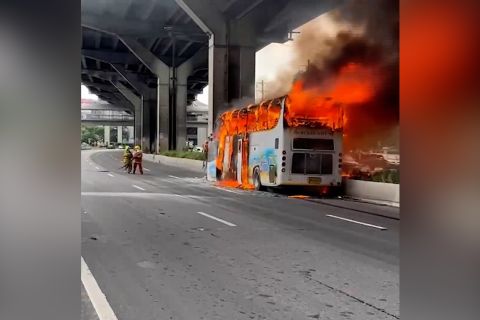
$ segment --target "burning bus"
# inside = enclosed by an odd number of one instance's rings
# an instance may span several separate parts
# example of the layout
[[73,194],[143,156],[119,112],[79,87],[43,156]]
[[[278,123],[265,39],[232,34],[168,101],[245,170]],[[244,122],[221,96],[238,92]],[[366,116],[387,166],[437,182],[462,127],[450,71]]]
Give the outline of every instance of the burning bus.
[[260,190],[265,187],[294,186],[303,186],[336,188],[341,185],[342,177],[341,167],[342,163],[342,138],[344,117],[342,105],[327,97],[311,99],[303,93],[300,98],[293,89],[289,95],[265,101],[223,113],[217,120],[215,135],[210,147],[207,174],[210,180],[216,180],[221,185]]

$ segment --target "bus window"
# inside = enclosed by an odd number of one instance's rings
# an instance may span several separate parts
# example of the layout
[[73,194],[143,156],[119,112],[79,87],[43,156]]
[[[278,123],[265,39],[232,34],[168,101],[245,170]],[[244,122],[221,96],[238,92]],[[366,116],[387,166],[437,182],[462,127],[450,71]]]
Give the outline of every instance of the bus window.
[[321,160],[322,154],[306,154],[306,174],[320,174],[321,172]]
[[294,174],[304,174],[305,172],[305,154],[303,153],[294,153],[292,159],[292,168],[291,172]]
[[272,100],[268,107],[268,129],[273,129],[277,124],[279,120],[281,112],[281,106],[278,101]]
[[267,130],[268,128],[268,101],[265,101],[261,103],[257,111],[257,116],[258,130]]
[[296,150],[322,150],[333,151],[334,149],[334,143],[333,139],[322,139],[302,138],[294,138],[293,141],[293,149]]
[[321,165],[321,174],[332,174],[333,172],[333,155],[331,154],[322,154]]
[[248,132],[252,132],[257,131],[257,123],[256,114],[258,106],[254,105],[252,105],[247,108],[247,130]]

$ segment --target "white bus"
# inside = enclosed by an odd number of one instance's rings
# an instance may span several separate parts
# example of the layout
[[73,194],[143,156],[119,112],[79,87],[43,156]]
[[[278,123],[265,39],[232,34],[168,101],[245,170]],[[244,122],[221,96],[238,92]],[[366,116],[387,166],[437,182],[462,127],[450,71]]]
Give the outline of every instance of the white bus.
[[224,181],[232,185],[238,185],[259,190],[265,187],[294,186],[340,187],[342,179],[342,127],[333,128],[320,119],[311,119],[297,117],[294,122],[286,120],[286,96],[222,114],[217,123],[216,137],[210,147],[208,175],[211,180]]

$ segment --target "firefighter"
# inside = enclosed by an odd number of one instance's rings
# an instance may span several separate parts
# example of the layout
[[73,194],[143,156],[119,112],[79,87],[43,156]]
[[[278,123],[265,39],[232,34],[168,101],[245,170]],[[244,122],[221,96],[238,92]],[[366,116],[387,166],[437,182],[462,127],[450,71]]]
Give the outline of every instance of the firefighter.
[[133,154],[133,174],[137,173],[136,172],[137,167],[138,167],[141,175],[143,175],[143,170],[142,163],[143,153],[140,147],[140,146],[136,145],[134,149],[135,150]]
[[207,138],[203,144],[202,149],[203,147],[203,154],[204,158],[203,159],[203,163],[202,168],[206,168],[207,166],[208,157],[209,147],[209,141]]
[[126,146],[125,149],[123,156],[123,162],[124,166],[122,168],[124,169],[130,174],[132,170],[132,161],[133,155],[131,151],[129,146]]

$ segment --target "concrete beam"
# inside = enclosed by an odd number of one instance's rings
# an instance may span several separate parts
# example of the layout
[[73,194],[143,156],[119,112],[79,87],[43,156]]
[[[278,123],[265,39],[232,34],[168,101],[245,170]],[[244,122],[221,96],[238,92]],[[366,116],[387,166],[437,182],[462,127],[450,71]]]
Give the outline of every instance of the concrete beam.
[[[163,24],[158,22],[152,23],[141,20],[134,19],[114,18],[106,19],[105,16],[92,13],[82,12],[81,23],[82,27],[95,31],[105,33],[114,36],[118,35],[123,36],[142,37],[149,38],[153,37],[157,38],[162,37],[168,37],[172,31]],[[207,35],[200,33],[198,29],[185,26],[174,26],[174,30],[175,36],[179,39],[195,42],[205,42]]]
[[90,88],[91,87],[105,91],[113,92],[116,91],[114,87],[112,85],[108,84],[97,83],[86,81],[81,81],[83,82],[81,83]]
[[135,38],[131,37],[123,36],[119,36],[120,39],[125,45],[151,72],[159,77],[163,80],[168,80],[169,67],[156,56],[149,50],[139,43]]
[[[133,65],[142,63],[136,56],[130,53],[126,52],[119,52],[111,50],[100,50],[86,49],[82,49],[82,57],[86,57],[94,60],[101,61],[106,63],[115,64],[124,64],[122,65],[128,64]],[[171,58],[171,56],[159,55],[161,56],[155,56],[159,59],[163,61],[169,61]],[[177,57],[175,58],[181,62],[183,62],[186,58]]]
[[122,64],[111,64],[112,68],[126,81],[141,95],[148,95],[148,92],[152,90],[142,81],[139,79],[138,74],[131,72],[127,71]]
[[216,6],[212,6],[211,2],[203,0],[174,0],[202,30],[204,32],[209,35],[212,40],[212,36],[216,37],[214,41],[217,44],[227,44],[227,26],[225,17]]
[[102,50],[82,49],[81,52],[82,56],[92,59],[102,61],[108,63],[136,64],[141,62],[133,55],[129,53],[113,51],[114,50]]
[[262,31],[266,32],[270,32],[277,28],[284,28],[284,26],[288,26],[292,30],[298,27],[312,19],[345,3],[347,0],[297,0],[295,1],[291,1],[280,11],[276,14],[274,19],[269,19],[267,24]]
[[142,100],[129,89],[119,81],[117,80],[118,81],[113,81],[111,82],[114,87],[118,89],[118,90],[125,98],[131,102],[133,106],[141,105]]

